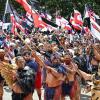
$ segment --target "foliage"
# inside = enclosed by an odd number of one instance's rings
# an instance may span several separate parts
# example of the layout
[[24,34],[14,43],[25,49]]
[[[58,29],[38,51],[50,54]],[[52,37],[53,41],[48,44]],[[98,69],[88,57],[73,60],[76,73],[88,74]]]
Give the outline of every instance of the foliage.
[[[54,16],[58,14],[59,14],[65,17],[69,17],[70,15],[73,11],[73,9],[75,9],[79,10],[82,14],[83,16],[84,12],[84,6],[86,3],[90,3],[92,5],[95,12],[97,14],[100,16],[100,0],[35,0],[35,1],[39,1],[39,5],[38,5],[40,9],[39,11],[42,11],[50,13],[53,17]],[[5,7],[6,0],[0,0],[0,18],[3,16]],[[21,6],[17,3],[16,4],[15,0],[10,0],[19,13],[25,12],[24,11]],[[34,0],[30,0],[32,1],[34,2]]]

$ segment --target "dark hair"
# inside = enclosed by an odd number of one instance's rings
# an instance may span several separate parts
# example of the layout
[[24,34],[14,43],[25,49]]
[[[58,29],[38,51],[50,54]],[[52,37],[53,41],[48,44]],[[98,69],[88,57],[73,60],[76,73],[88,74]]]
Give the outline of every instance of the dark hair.
[[31,51],[24,51],[22,55],[24,56],[28,54],[29,55],[31,55]]
[[21,57],[22,59],[22,56],[17,56],[15,59],[16,63]]

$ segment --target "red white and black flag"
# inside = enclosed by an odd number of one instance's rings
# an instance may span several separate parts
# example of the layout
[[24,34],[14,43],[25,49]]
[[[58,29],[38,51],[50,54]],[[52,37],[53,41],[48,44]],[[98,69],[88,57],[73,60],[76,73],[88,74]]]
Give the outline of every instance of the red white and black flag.
[[83,23],[83,22],[81,14],[78,10],[74,10],[74,17],[75,23],[81,25],[82,27]]
[[[17,28],[18,29],[24,33],[31,33],[33,26],[33,21],[32,21],[26,16],[20,16],[11,4],[8,3],[7,6],[8,10],[7,8],[7,13],[10,13],[10,15],[12,26],[11,32],[14,33],[15,33],[15,29]],[[27,24],[30,23],[31,23],[31,25]]]
[[48,24],[54,27],[59,27],[57,25],[50,21],[45,18],[41,17],[41,15],[33,8],[32,7],[27,1],[28,0],[16,0],[17,2],[21,4],[26,11],[27,12],[32,15],[34,22],[34,27],[39,28],[44,28],[48,26]]
[[70,22],[72,25],[74,29],[78,30],[82,30],[82,27],[78,24],[75,22],[75,19],[72,15],[70,18]]
[[70,26],[68,21],[64,18],[60,16],[57,16],[56,19],[56,24],[62,28],[66,30],[72,30],[71,26]]
[[93,37],[98,39],[99,41],[100,39],[100,27],[97,23],[96,21],[97,17],[97,16],[94,12],[92,6],[88,4],[86,4],[85,7],[85,18],[89,18],[90,19],[90,23],[89,21],[91,28],[91,34]]

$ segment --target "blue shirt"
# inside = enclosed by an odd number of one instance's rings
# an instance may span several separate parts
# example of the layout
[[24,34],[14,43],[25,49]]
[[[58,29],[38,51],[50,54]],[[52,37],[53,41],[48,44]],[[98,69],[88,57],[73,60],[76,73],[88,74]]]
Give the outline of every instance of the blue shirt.
[[31,68],[36,72],[38,71],[38,65],[36,61],[34,60],[28,60],[30,61],[26,61],[26,66],[29,66]]

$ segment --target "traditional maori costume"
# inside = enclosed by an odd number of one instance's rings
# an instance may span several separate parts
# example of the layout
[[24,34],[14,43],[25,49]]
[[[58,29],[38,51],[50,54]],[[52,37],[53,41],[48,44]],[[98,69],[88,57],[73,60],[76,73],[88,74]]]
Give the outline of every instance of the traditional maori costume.
[[4,65],[2,63],[6,62],[8,61],[4,60],[5,52],[3,49],[0,49],[0,100],[2,100],[3,92],[3,86],[4,80],[2,76],[1,75],[1,70],[2,70]]
[[93,80],[93,87],[91,91],[92,95],[91,100],[100,100],[100,68],[99,70],[100,66],[100,62],[99,65],[98,72],[94,75]]
[[[62,82],[64,79],[66,73],[66,69],[60,64],[56,63],[57,64],[50,64],[52,65],[48,68],[47,69],[46,74],[47,72],[46,78],[46,82],[45,93],[44,96],[45,94],[45,99],[43,100],[61,100],[61,86]],[[51,61],[53,61],[55,59],[59,59],[58,55],[55,54],[51,56]]]

